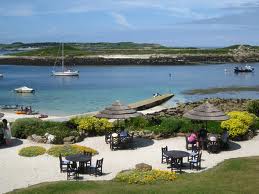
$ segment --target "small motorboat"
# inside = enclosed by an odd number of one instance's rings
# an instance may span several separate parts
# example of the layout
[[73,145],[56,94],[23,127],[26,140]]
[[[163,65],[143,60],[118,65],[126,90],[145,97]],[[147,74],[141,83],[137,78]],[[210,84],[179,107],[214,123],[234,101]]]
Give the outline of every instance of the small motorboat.
[[234,70],[235,73],[249,73],[254,72],[254,68],[253,68],[250,66],[246,65],[244,68],[240,67],[239,69],[239,67],[235,67]]
[[17,88],[14,90],[18,93],[32,93],[36,91],[32,88],[26,87],[28,86],[22,86],[24,87]]
[[0,74],[0,78],[3,78],[3,74]]

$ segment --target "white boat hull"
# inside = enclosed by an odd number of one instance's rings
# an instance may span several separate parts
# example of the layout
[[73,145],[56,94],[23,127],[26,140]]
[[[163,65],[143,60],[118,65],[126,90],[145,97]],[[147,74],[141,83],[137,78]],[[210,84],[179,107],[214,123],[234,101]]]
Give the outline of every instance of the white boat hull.
[[33,93],[35,91],[33,90],[14,90],[18,93]]
[[35,90],[32,88],[28,88],[30,87],[22,86],[24,87],[17,88],[14,90],[18,93],[33,93]]
[[3,77],[3,74],[0,74],[0,77]]
[[54,76],[79,76],[79,71],[67,71],[61,72],[63,71],[59,72],[56,72],[54,71],[52,72]]

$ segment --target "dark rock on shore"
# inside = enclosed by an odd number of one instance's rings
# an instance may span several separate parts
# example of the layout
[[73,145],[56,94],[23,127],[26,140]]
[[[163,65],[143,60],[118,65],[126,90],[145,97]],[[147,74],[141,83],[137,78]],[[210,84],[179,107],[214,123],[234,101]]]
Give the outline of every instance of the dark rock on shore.
[[194,102],[190,102],[178,104],[178,106],[173,108],[166,109],[161,111],[146,115],[149,116],[173,116],[182,117],[184,113],[206,102],[207,101],[212,104],[216,106],[216,107],[224,112],[237,111],[246,111],[248,102],[252,100],[248,99],[226,99],[218,98],[215,98],[211,99],[205,99],[200,101]]

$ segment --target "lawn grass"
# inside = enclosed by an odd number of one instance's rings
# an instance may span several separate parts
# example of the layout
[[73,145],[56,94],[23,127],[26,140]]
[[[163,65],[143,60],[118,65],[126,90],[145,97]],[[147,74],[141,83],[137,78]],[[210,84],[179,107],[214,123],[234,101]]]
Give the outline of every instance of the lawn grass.
[[158,184],[146,185],[127,184],[113,181],[64,181],[40,184],[24,189],[17,190],[11,193],[24,193],[28,194],[33,193],[41,194],[50,193],[59,193],[90,194],[103,193],[107,194],[126,193],[160,194],[165,193],[202,193],[206,194],[211,193],[259,193],[259,157],[252,157],[248,158],[240,158],[227,160],[215,167],[204,172],[196,174],[186,174],[178,175],[176,180],[174,182]]

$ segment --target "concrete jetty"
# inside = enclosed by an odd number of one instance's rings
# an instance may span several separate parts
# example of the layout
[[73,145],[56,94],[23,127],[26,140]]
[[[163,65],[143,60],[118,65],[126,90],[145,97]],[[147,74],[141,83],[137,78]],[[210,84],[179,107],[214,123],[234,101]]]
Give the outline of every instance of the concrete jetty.
[[154,97],[140,101],[135,103],[129,104],[130,107],[136,109],[138,111],[148,109],[162,104],[170,99],[175,95],[173,94],[162,94],[164,95]]

